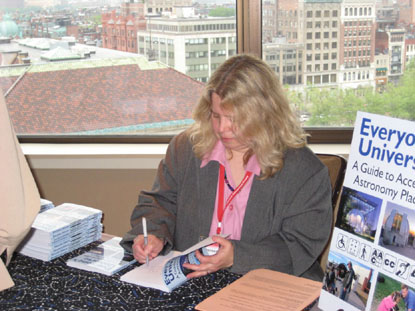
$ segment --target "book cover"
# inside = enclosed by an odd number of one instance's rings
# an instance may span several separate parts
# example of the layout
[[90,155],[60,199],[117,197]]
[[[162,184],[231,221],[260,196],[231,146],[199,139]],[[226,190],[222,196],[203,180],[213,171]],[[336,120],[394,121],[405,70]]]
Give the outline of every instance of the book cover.
[[[331,242],[323,289],[319,301],[319,308],[323,310],[365,311],[390,310],[394,307],[406,311],[405,304],[412,296],[415,300],[415,282],[415,122],[360,112],[357,115],[348,163],[336,223]],[[401,290],[407,286],[407,290]]]

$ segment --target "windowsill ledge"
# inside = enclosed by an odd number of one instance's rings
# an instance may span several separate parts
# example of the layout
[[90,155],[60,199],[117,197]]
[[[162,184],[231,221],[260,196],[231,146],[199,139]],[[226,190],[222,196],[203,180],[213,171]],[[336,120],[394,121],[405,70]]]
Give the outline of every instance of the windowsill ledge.
[[[32,169],[156,169],[161,159],[163,158],[167,148],[167,144],[51,144],[21,143],[22,149],[28,160]],[[346,144],[310,144],[309,147],[316,153],[328,153],[339,154],[347,157],[350,150],[350,145]]]

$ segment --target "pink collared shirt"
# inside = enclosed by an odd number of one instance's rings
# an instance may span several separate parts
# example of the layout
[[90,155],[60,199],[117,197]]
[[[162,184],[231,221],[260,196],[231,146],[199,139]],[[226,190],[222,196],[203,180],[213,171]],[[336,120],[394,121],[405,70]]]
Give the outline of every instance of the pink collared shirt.
[[[253,173],[245,185],[232,201],[229,206],[225,210],[222,223],[222,234],[230,234],[229,238],[235,240],[240,240],[243,222],[245,214],[247,203],[252,185],[253,180],[255,175],[259,176],[261,171],[259,164],[255,155],[250,157],[244,171],[249,171]],[[226,153],[225,148],[220,139],[216,144],[211,153],[204,157],[200,166],[203,167],[210,161],[216,161],[223,165],[225,169],[228,181],[234,189],[238,186],[234,183],[229,163],[226,159]],[[218,179],[217,188],[217,193],[215,203],[215,207],[212,219],[209,236],[217,235],[216,233],[218,222],[217,212],[218,208],[218,193],[219,181]],[[224,203],[232,192],[225,183],[224,192]]]

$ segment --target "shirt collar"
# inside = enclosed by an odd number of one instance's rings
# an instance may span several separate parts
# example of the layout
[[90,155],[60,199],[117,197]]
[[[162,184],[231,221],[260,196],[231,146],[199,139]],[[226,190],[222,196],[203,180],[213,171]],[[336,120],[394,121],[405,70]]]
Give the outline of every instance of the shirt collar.
[[[210,153],[205,155],[202,160],[200,168],[201,167],[202,168],[207,165],[210,161],[216,161],[223,165],[224,167],[226,164],[226,153],[225,148],[223,144],[219,139]],[[255,154],[253,154],[248,161],[248,162],[245,168],[247,172],[248,171],[249,171],[258,176],[260,175],[261,169]]]

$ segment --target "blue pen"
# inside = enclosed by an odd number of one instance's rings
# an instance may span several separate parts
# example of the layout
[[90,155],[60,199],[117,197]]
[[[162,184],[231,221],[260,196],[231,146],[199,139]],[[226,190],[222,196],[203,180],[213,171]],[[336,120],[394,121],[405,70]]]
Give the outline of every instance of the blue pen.
[[[144,245],[146,246],[148,245],[148,241],[147,226],[146,219],[144,216],[142,219],[143,232],[144,238]],[[149,263],[149,259],[147,254],[146,259],[146,265],[150,264]]]

